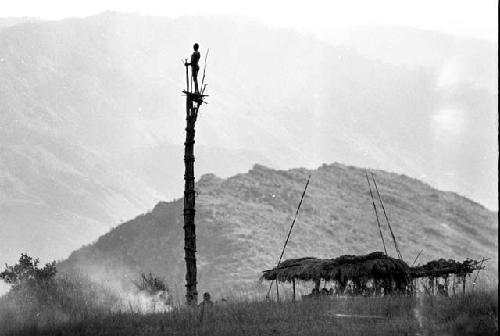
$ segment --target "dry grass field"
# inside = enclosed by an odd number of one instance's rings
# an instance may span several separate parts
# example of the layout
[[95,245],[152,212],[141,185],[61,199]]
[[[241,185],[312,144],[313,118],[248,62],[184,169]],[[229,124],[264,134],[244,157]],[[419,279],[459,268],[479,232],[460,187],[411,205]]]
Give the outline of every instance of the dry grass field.
[[403,296],[369,297],[340,297],[292,302],[288,300],[279,303],[263,301],[231,300],[224,303],[217,303],[203,314],[200,309],[180,306],[169,312],[143,314],[131,306],[120,306],[120,301],[114,294],[83,280],[77,282],[67,277],[61,277],[51,284],[13,291],[0,299],[0,335],[205,335],[498,335],[498,291],[476,291],[451,297],[423,297],[419,298]]

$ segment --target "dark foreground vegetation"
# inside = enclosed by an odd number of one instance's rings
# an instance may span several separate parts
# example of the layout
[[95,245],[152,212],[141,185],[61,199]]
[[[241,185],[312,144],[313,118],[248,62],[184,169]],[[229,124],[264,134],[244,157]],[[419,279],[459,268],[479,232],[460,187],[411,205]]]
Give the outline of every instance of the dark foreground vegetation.
[[166,310],[162,313],[147,313],[138,306],[125,299],[135,297],[151,299],[158,293],[165,293],[169,290],[163,282],[152,275],[142,274],[142,280],[136,283],[137,291],[124,295],[123,291],[107,289],[82,275],[56,274],[55,264],[50,264],[40,267],[38,261],[26,255],[22,255],[17,265],[9,266],[0,274],[0,278],[12,286],[11,290],[0,299],[0,335],[225,335],[428,335],[498,335],[498,290],[476,291],[450,297],[425,295],[416,297],[405,296],[365,297],[358,296],[344,297],[319,297],[296,302],[285,301],[280,303],[261,301],[229,300],[204,309],[181,307]]
[[1,301],[0,316],[0,334],[9,335],[323,335],[498,335],[498,305],[497,292],[477,292],[453,297],[426,297],[422,299],[401,296],[370,298],[356,297],[281,303],[269,302],[232,302],[216,305],[202,315],[199,309],[179,308],[167,313],[142,314],[130,311],[116,311],[95,309],[90,301],[98,299],[79,300],[80,310],[74,304],[62,309],[56,305],[52,307],[40,302],[26,302],[14,314],[7,309],[5,299]]

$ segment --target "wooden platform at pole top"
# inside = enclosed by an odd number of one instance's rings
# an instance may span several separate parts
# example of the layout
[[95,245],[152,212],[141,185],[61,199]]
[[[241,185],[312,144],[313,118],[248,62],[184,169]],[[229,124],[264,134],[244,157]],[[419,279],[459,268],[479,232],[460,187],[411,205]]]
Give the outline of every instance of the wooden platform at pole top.
[[201,103],[205,102],[203,101],[204,97],[208,97],[208,95],[203,94],[199,93],[195,93],[184,90],[182,91],[188,98],[188,99],[194,102]]

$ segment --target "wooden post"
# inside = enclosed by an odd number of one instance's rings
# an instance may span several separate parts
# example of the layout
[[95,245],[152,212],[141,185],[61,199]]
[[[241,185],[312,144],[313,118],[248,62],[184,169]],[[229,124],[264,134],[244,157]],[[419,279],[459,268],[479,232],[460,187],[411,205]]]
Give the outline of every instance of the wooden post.
[[456,276],[457,275],[453,274],[452,287],[452,292],[454,296],[456,293]]
[[195,125],[197,117],[198,108],[193,102],[189,96],[187,96],[186,113],[186,134],[184,160],[185,164],[185,173],[184,177],[185,181],[184,196],[184,222],[185,244],[186,280],[186,299],[188,305],[195,305],[198,303],[197,282],[196,247],[195,212],[195,187],[194,166],[195,156],[194,158],[195,129]]
[[463,277],[463,281],[462,285],[463,293],[465,293],[466,283],[466,274],[464,274]]
[[278,281],[276,278],[276,288],[277,302],[279,302],[279,290]]
[[296,300],[296,289],[295,282],[295,278],[292,279],[293,289],[293,302],[297,301]]

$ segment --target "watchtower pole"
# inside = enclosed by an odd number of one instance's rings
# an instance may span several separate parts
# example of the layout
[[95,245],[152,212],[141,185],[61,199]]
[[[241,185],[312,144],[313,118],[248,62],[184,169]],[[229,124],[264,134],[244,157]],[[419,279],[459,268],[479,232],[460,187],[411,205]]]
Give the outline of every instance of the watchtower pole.
[[197,119],[199,108],[203,102],[203,98],[207,95],[191,92],[189,83],[188,68],[186,64],[186,88],[183,92],[186,96],[186,134],[184,158],[185,168],[184,181],[185,179],[184,192],[184,224],[185,244],[184,248],[185,252],[186,272],[186,300],[188,305],[197,305],[198,301],[197,282],[196,245],[195,208],[195,187],[194,166],[195,158],[194,154],[195,134],[195,126]]

